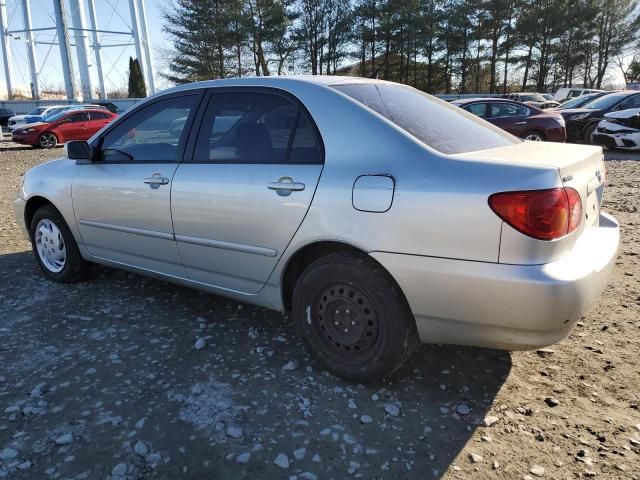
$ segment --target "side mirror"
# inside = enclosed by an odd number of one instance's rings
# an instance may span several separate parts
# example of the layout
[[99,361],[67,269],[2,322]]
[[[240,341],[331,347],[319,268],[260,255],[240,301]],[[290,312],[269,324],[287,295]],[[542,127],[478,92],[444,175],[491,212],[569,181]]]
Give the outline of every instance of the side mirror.
[[91,150],[88,143],[85,141],[70,141],[65,143],[64,148],[64,153],[67,158],[78,161],[78,163],[91,163]]

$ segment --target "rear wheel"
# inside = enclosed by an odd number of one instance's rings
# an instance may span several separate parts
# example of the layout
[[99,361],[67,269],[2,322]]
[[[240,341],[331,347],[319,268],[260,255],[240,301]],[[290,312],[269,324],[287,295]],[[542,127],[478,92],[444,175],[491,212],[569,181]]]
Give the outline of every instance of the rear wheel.
[[525,134],[524,138],[525,140],[534,141],[545,141],[545,137],[544,136],[541,132],[535,131],[530,131]]
[[355,381],[369,381],[387,377],[397,370],[408,358],[418,343],[415,322],[406,302],[397,285],[379,265],[362,254],[339,252],[322,258],[311,264],[303,273],[297,283],[294,291],[293,308],[295,323],[312,356],[328,370],[340,377]]
[[57,137],[52,133],[48,132],[44,132],[46,133],[41,134],[39,138],[39,147],[41,147],[47,149],[55,147],[57,145],[58,141]]
[[61,214],[51,205],[41,206],[35,213],[30,223],[30,233],[34,255],[40,268],[47,278],[53,281],[61,283],[71,283],[85,280],[91,265],[82,258],[75,240]]

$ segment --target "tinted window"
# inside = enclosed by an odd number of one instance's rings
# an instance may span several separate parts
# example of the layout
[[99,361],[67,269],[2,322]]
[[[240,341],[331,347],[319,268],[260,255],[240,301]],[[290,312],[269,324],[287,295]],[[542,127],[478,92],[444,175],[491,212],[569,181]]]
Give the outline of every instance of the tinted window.
[[211,98],[203,119],[194,157],[194,161],[205,161],[251,163],[282,163],[287,162],[291,137],[298,118],[298,108],[282,96],[272,94],[231,92],[214,94]]
[[520,99],[519,100],[524,102],[531,101],[540,102],[544,102],[545,98],[540,94],[522,94],[524,95],[519,95]]
[[28,115],[40,115],[45,111],[47,107],[39,107],[35,109],[34,109],[27,114]]
[[585,106],[586,108],[595,109],[607,109],[612,107],[630,95],[626,93],[613,93],[611,94],[605,95],[597,99]]
[[481,118],[485,118],[486,114],[486,110],[487,104],[485,103],[476,103],[478,104],[473,104],[466,107],[465,106],[465,110],[466,110]]
[[490,104],[487,118],[493,119],[500,118],[519,117],[528,115],[529,111],[528,109],[519,105],[503,102],[499,103],[494,103]]
[[623,109],[636,108],[640,107],[640,95],[636,95],[627,99],[621,103],[618,107],[619,109]]
[[89,120],[88,113],[84,112],[80,112],[67,116],[66,119],[74,123],[77,122],[81,122]]
[[322,146],[316,132],[311,123],[305,114],[301,112],[299,118],[292,144],[290,156],[290,161],[294,163],[322,163],[323,159],[323,153]]
[[103,112],[95,111],[91,111],[93,112],[89,112],[90,117],[92,120],[96,120],[109,119],[110,117],[111,116]]
[[[187,130],[183,127],[187,124],[186,120],[192,114],[198,101],[199,95],[186,95],[158,101],[134,113],[104,136],[102,144],[102,157],[104,161],[177,161],[181,145],[186,141]],[[175,124],[177,120],[182,118],[186,119],[181,123]]]
[[504,131],[485,122],[470,113],[410,87],[380,83],[374,84],[338,85],[336,89],[346,94],[380,114],[430,147],[445,154],[452,154],[500,147],[517,143],[520,141]]
[[12,112],[8,110],[4,109],[0,109],[0,115],[12,115]]

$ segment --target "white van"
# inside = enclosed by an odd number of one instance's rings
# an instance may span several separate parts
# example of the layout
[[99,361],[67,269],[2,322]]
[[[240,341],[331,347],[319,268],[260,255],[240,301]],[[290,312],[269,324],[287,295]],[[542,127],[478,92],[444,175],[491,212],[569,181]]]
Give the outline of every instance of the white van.
[[581,96],[587,94],[603,92],[603,90],[595,89],[577,88],[567,87],[563,87],[558,90],[554,95],[554,100],[560,102],[564,100],[573,98]]

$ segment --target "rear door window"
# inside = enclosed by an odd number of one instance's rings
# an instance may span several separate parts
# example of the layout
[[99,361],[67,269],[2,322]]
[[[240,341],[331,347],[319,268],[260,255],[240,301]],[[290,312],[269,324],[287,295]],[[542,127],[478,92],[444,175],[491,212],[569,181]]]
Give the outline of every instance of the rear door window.
[[497,102],[493,103],[489,106],[488,118],[493,119],[502,118],[521,117],[529,115],[529,110],[522,106],[510,103],[504,102]]
[[269,93],[253,92],[220,92],[212,95],[203,117],[193,160],[197,162],[236,163],[317,163],[322,161],[322,151],[316,134],[305,114],[293,103],[283,96]]
[[500,147],[520,143],[519,139],[466,111],[411,87],[382,83],[370,84],[346,84],[333,87],[375,111],[435,150],[445,154],[454,154]]

